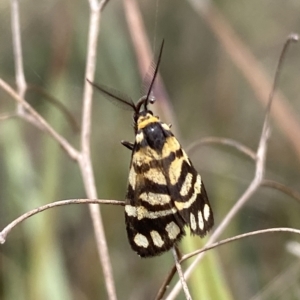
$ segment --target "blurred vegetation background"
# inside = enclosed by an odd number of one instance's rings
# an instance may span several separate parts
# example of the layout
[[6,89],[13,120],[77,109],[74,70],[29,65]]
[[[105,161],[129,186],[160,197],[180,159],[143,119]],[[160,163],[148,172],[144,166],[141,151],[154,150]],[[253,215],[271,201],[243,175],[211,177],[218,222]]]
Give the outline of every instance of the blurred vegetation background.
[[[220,136],[234,139],[256,150],[261,132],[265,108],[237,65],[232,60],[225,48],[206,21],[187,0],[152,1],[140,0],[138,3],[152,48],[156,54],[161,40],[165,38],[165,47],[160,72],[174,110],[181,143],[185,148],[194,141],[207,136]],[[0,300],[28,299],[107,299],[106,292],[87,205],[71,206],[52,209],[33,217],[14,229],[0,249]],[[89,14],[88,1],[25,1],[20,1],[23,54],[26,79],[29,84],[40,87],[63,103],[80,124]],[[14,118],[0,122],[0,228],[30,209],[58,200],[76,198],[86,198],[78,166],[71,161],[52,138],[22,120]],[[299,277],[300,273],[298,258],[286,251],[286,243],[299,238],[288,234],[274,234],[250,238],[213,250],[213,262],[203,263],[204,272],[192,281],[190,286],[196,299],[300,299]],[[240,39],[272,82],[280,52],[288,34],[292,32],[300,32],[300,1],[241,0],[211,2]],[[92,156],[99,198],[124,200],[126,189],[130,152],[119,144],[121,139],[133,141],[131,113],[117,108],[95,92],[93,108]],[[152,299],[173,263],[172,255],[168,253],[153,259],[140,259],[130,248],[125,231],[123,207],[103,206],[102,211],[119,299]],[[140,96],[142,79],[139,73],[122,1],[110,0],[103,13],[100,28],[96,81],[106,84],[136,99]],[[254,162],[233,149],[222,146],[200,147],[192,153],[191,158],[204,180],[214,212],[216,225],[220,222],[250,183],[254,173]],[[238,214],[221,237],[227,237],[253,230],[275,227],[299,227],[300,204],[280,192],[262,187]],[[300,154],[276,120],[272,119],[272,133],[269,143],[267,159],[267,178],[276,180],[299,191],[300,167]],[[300,45],[295,44],[289,51],[280,80],[280,89],[288,100],[287,104],[299,123],[299,105]],[[0,78],[15,85],[14,61],[12,47],[10,1],[0,1]],[[79,143],[79,134],[74,132],[63,114],[35,90],[26,92],[26,99],[52,126],[77,147]],[[16,103],[0,89],[0,114],[13,112]],[[201,239],[194,237],[183,242],[185,251],[193,244],[192,249],[200,247]],[[182,293],[178,299],[184,299]]]

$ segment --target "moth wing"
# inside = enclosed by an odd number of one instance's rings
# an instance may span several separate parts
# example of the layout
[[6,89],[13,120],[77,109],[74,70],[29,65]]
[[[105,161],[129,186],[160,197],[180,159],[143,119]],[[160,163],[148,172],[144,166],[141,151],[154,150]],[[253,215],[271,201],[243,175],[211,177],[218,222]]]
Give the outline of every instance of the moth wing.
[[147,147],[142,151],[133,150],[132,159],[129,175],[129,180],[128,189],[126,197],[125,216],[128,238],[132,247],[140,256],[145,257],[155,256],[168,250],[176,244],[182,237],[185,234],[184,229],[185,222],[179,214],[172,199],[168,185],[167,170],[164,169],[161,156],[156,151]]
[[170,190],[173,195],[177,195],[177,198],[173,199],[174,205],[177,209],[180,215],[189,226],[193,234],[196,234],[202,237],[210,230],[214,223],[213,214],[202,179],[192,164],[184,150],[180,147],[176,152],[176,159],[169,165]]

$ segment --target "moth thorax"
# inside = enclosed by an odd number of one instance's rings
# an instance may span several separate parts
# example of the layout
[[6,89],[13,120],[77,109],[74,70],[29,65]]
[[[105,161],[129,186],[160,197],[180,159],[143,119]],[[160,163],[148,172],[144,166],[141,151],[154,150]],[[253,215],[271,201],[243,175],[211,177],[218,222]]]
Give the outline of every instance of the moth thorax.
[[152,116],[154,115],[150,112],[146,112],[139,115],[141,116],[138,117],[137,124],[138,130],[140,130],[144,128],[151,123],[161,122],[157,116]]

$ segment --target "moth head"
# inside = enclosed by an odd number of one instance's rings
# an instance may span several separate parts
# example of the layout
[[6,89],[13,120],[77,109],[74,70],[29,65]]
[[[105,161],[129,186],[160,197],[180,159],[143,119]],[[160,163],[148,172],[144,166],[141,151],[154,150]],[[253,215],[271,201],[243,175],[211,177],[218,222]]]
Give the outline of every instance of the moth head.
[[148,94],[141,97],[138,101],[135,106],[134,118],[134,122],[137,123],[140,118],[144,118],[147,114],[149,115],[153,115],[153,113],[152,111],[148,109],[148,104],[154,104],[155,102],[155,97],[151,94],[153,93],[148,93]]
[[136,129],[139,130],[140,130],[147,126],[148,124],[153,123],[159,122],[159,117],[153,115],[152,111],[148,110],[149,111],[142,111],[139,115],[136,124]]

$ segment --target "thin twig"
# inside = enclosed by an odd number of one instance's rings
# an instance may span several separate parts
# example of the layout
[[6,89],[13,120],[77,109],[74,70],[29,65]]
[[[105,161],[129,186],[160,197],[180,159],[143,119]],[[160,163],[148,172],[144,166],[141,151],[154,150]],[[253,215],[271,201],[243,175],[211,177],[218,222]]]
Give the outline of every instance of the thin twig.
[[182,271],[181,265],[178,258],[177,253],[175,248],[173,246],[172,250],[178,275],[179,275],[180,280],[185,296],[186,299],[188,300],[192,300],[192,298],[189,291],[187,284],[184,278],[184,275]]
[[73,204],[87,204],[91,203],[96,204],[102,204],[117,205],[124,206],[124,201],[113,200],[93,199],[71,199],[69,200],[62,200],[54,202],[44,205],[32,210],[27,212],[16,219],[5,227],[0,233],[0,244],[1,244],[5,243],[7,236],[14,227],[15,227],[22,222],[34,215],[46,210],[56,207]]
[[99,4],[100,10],[100,11],[104,11],[103,10],[108,2],[110,1],[108,0],[101,0]]
[[154,300],[161,300],[166,292],[168,288],[170,283],[176,272],[176,266],[174,265],[171,269],[166,277],[157,293],[157,294]]
[[[19,7],[19,0],[11,0],[11,22],[12,34],[13,48],[15,68],[15,72],[17,91],[20,97],[24,98],[27,87],[24,71],[23,60],[22,48],[21,37],[20,20]],[[16,113],[22,118],[33,125],[42,130],[42,128],[39,122],[34,117],[27,113],[26,109],[24,107],[21,103],[17,103],[16,108]]]
[[300,193],[297,191],[278,182],[271,180],[264,179],[261,183],[261,186],[274,188],[288,195],[293,198],[299,203],[300,203]]
[[[255,99],[265,106],[268,98],[271,86],[271,81],[262,67],[252,53],[248,49],[242,40],[231,26],[222,13],[214,3],[214,1],[186,0],[199,15],[212,31],[222,47],[226,52],[228,56],[245,77],[256,96]],[[287,98],[279,90],[276,94],[272,115],[280,128],[293,148],[300,161],[300,122],[290,105]]]
[[[83,102],[82,130],[81,135],[81,154],[76,150],[45,121],[24,99],[24,93],[26,89],[25,79],[23,70],[21,44],[18,8],[18,0],[13,0],[12,12],[14,17],[13,22],[13,35],[16,40],[16,45],[15,49],[16,53],[15,58],[18,69],[17,76],[21,75],[21,85],[23,93],[20,97],[16,92],[0,78],[0,86],[17,101],[22,109],[19,114],[38,127],[46,130],[56,140],[69,155],[73,159],[78,161],[81,171],[87,195],[91,199],[97,198],[96,190],[90,156],[90,138],[91,116],[92,90],[91,86],[87,84],[85,79]],[[114,284],[111,265],[100,212],[97,206],[93,205],[89,205],[95,233],[99,257],[103,267],[104,277],[109,299],[113,300],[117,299]],[[87,62],[85,78],[93,79],[95,71],[96,61],[96,52],[101,12],[109,0],[96,1],[98,0],[89,0],[90,10],[90,20]]]
[[[218,226],[210,237],[206,245],[210,247],[214,241],[222,234],[229,224],[233,218],[244,205],[257,190],[262,182],[264,178],[265,168],[265,163],[267,147],[267,143],[269,135],[270,128],[269,127],[269,116],[273,99],[274,93],[275,88],[277,88],[277,83],[279,79],[280,70],[281,70],[283,61],[290,43],[297,40],[295,35],[290,35],[287,39],[285,43],[279,59],[277,67],[273,85],[268,102],[264,121],[261,135],[256,155],[256,159],[255,174],[253,179],[248,187],[244,193],[227,214]],[[184,274],[186,279],[189,278],[193,270],[203,257],[204,253],[200,253],[195,260],[189,267]],[[179,282],[177,283],[166,299],[169,300],[173,300],[178,294],[180,290],[181,286]]]
[[256,153],[252,150],[246,146],[237,141],[228,138],[214,137],[206,137],[191,143],[187,148],[186,146],[186,151],[190,154],[192,153],[200,146],[212,144],[220,144],[230,146],[237,149],[239,151],[254,160],[256,159]]
[[17,87],[18,93],[22,99],[23,98],[24,98],[27,86],[24,73],[23,60],[22,50],[21,35],[20,24],[19,5],[19,1],[17,0],[11,0],[11,7],[12,27],[12,31],[13,49],[15,66],[16,80]]
[[16,113],[7,113],[3,114],[0,114],[0,121],[6,121],[6,120],[18,117],[18,114]]
[[[180,259],[179,263],[181,264],[187,260],[195,256],[210,250],[229,243],[243,239],[258,235],[273,233],[282,232],[288,232],[298,234],[300,235],[300,230],[292,228],[289,228],[281,227],[279,228],[271,228],[260,230],[250,232],[238,235],[233,237],[227,238],[218,242],[212,243],[211,245],[207,245],[201,249],[195,251],[185,255]],[[175,265],[171,270],[171,271],[165,281],[154,300],[161,300],[165,292],[166,288],[170,282],[175,273],[176,270]]]
[[76,119],[75,118],[65,105],[57,99],[42,88],[36,85],[29,84],[27,88],[26,92],[32,91],[44,97],[46,101],[47,101],[57,108],[66,118],[72,129],[77,134],[80,130],[79,125]]
[[[299,260],[292,263],[285,271],[280,273],[257,293],[257,294],[253,296],[248,300],[258,300],[281,299],[287,299],[290,297],[284,295],[286,291],[290,291],[287,293],[290,294],[291,289],[293,285],[298,287],[298,276],[300,268],[300,262]],[[297,297],[294,299],[299,298],[299,292]]]
[[229,238],[227,238],[218,242],[212,244],[201,249],[195,251],[183,256],[181,260],[180,259],[180,264],[190,258],[214,248],[233,242],[242,239],[258,235],[271,233],[282,232],[288,232],[298,234],[300,235],[300,231],[299,229],[284,227],[280,227],[278,228],[271,228],[254,231],[242,234]]
[[295,33],[291,33],[288,37],[281,52],[280,59],[279,57],[278,65],[276,69],[275,77],[273,83],[272,89],[268,99],[268,105],[266,110],[267,112],[267,116],[269,116],[270,115],[271,107],[273,100],[276,88],[278,87],[280,77],[280,73],[282,69],[283,64],[288,48],[289,47],[291,42],[298,42],[299,38],[299,35]]
[[[85,80],[87,78],[93,81],[96,67],[97,49],[97,45],[100,27],[101,12],[108,1],[104,0],[99,2],[97,1],[89,0],[90,8],[90,18],[88,39],[86,65],[84,83],[83,106],[82,112],[81,155],[79,163],[86,192],[88,197],[92,199],[97,198],[97,194],[90,153],[90,142],[92,113],[92,96],[93,90],[91,85]],[[101,262],[103,270],[104,278],[109,299],[113,300],[117,299],[113,275],[112,269],[102,218],[100,211],[100,207],[96,205],[90,204],[89,207],[95,234],[96,242],[99,258]]]
[[10,85],[8,85],[5,81],[0,78],[0,87],[12,97],[16,102],[20,104],[28,111],[28,115],[30,115],[35,118],[45,131],[51,135],[60,145],[67,153],[73,160],[78,160],[79,154],[77,150],[72,146],[68,143],[69,142],[56,132],[53,128],[41,115],[37,113],[35,109],[27,102],[15,92]]

